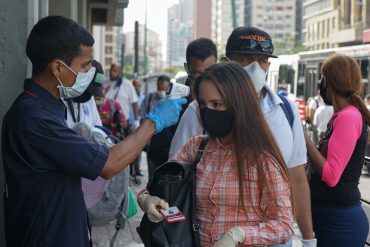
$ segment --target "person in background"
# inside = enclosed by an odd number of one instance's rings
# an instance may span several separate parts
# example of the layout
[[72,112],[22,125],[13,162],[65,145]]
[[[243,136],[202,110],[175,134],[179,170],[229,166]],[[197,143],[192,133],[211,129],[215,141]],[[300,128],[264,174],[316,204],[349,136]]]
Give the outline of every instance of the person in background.
[[[288,174],[283,158],[268,126],[259,105],[256,92],[252,82],[246,71],[238,64],[234,62],[212,65],[197,79],[194,85],[194,96],[199,105],[199,112],[202,125],[209,135],[209,139],[203,155],[197,166],[196,187],[196,204],[197,216],[200,226],[200,243],[201,247],[213,246],[218,247],[254,246],[263,246],[274,243],[283,243],[289,240],[293,233],[292,225],[293,221],[291,194],[288,179]],[[149,219],[154,222],[163,221],[163,216],[156,210],[157,206],[166,208],[170,206],[166,202],[144,190],[138,196],[139,205],[147,214]],[[173,160],[193,163],[203,136],[196,136],[189,139],[173,158]]]
[[146,116],[140,127],[123,141],[108,149],[106,146],[92,143],[77,134],[66,125],[66,109],[61,99],[78,97],[86,90],[94,76],[96,69],[92,66],[94,39],[88,31],[73,20],[60,16],[47,16],[38,21],[29,34],[26,46],[26,53],[32,64],[32,77],[25,80],[23,91],[19,95],[4,116],[2,134],[2,154],[6,184],[4,196],[5,238],[7,246],[51,246],[55,247],[74,246],[84,247],[91,246],[86,207],[81,186],[81,177],[94,180],[99,176],[110,179],[131,163],[146,144],[154,133],[159,132],[178,121],[179,114],[186,99],[169,99],[162,101]]
[[149,93],[145,96],[142,102],[139,112],[140,117],[142,117],[153,109],[156,104],[162,99],[166,97],[166,91],[168,87],[170,82],[170,78],[166,75],[162,75],[157,77],[157,91]]
[[320,106],[316,109],[315,114],[313,121],[313,125],[316,127],[318,134],[318,141],[322,140],[324,137],[325,133],[327,129],[327,125],[329,121],[333,114],[334,110],[333,111],[333,106],[327,105],[324,103],[325,104]]
[[[128,118],[128,122],[129,126],[125,131],[126,136],[129,134],[139,126],[138,103],[138,97],[136,92],[131,82],[126,79],[122,77],[122,67],[116,64],[112,64],[110,69],[110,73],[109,80],[104,83],[105,96],[112,99],[117,100],[120,104],[122,108],[123,114]],[[132,107],[134,116],[133,119],[130,119],[130,107]]]
[[331,56],[325,60],[321,68],[320,94],[325,104],[333,106],[334,113],[329,122],[324,138],[317,147],[306,134],[306,142],[309,160],[314,171],[310,181],[313,221],[315,235],[318,241],[318,246],[340,246],[363,247],[367,238],[369,229],[369,222],[360,202],[361,196],[358,186],[364,161],[367,139],[367,128],[370,123],[370,113],[367,109],[361,97],[363,86],[361,79],[361,71],[357,61],[348,56],[336,54]]
[[[190,87],[192,92],[192,85],[199,76],[204,72],[206,68],[216,63],[217,59],[217,49],[215,45],[212,40],[205,38],[200,38],[193,41],[187,46],[186,53],[186,62],[183,66],[188,74],[188,78],[186,84]],[[201,134],[203,133],[203,129],[199,123],[198,108],[198,103],[194,99],[188,106],[184,111],[181,117],[177,127],[170,144],[169,153],[169,158],[173,157],[176,153],[187,141],[190,137]],[[189,96],[189,103],[192,98],[193,97]]]
[[315,113],[319,106],[325,105],[320,95],[320,90],[318,89],[316,94],[308,104],[308,112],[307,119],[311,125],[312,137],[313,140],[317,145],[318,141],[318,131],[316,127],[313,123]]
[[113,136],[120,140],[124,140],[125,136],[124,130],[128,128],[128,123],[127,118],[124,114],[121,106],[119,102],[113,99],[107,98],[103,95],[104,96],[95,96],[96,107],[97,107],[103,126],[109,130]]
[[[147,153],[147,163],[148,167],[149,177],[151,177],[153,169],[165,162],[168,157],[168,145],[170,133],[168,128],[161,133],[154,135],[148,144],[145,150]],[[140,115],[144,116],[154,108],[159,102],[161,100],[165,98],[166,92],[170,82],[170,78],[166,75],[162,75],[157,78],[157,92],[152,92],[146,95],[141,106],[140,111]]]
[[365,97],[365,105],[366,105],[368,110],[370,110],[370,94],[367,94]]

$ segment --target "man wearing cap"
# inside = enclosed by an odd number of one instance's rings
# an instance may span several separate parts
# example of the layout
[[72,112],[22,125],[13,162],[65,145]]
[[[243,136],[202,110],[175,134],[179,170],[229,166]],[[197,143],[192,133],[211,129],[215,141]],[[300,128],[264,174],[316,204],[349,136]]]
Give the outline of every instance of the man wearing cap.
[[[304,168],[304,164],[307,162],[306,157],[307,152],[301,123],[297,107],[294,103],[289,101],[294,118],[292,126],[290,124],[286,116],[282,107],[283,102],[279,96],[266,85],[266,77],[269,64],[268,57],[278,57],[273,55],[274,50],[271,38],[267,33],[262,30],[252,27],[239,27],[232,32],[227,42],[226,49],[226,57],[220,59],[225,62],[232,60],[237,62],[243,66],[250,76],[253,82],[260,100],[260,104],[266,120],[276,140],[288,168],[292,189],[295,197],[296,209],[296,218],[303,237],[302,243],[304,247],[316,246],[316,240],[313,233],[310,197],[310,192]],[[232,235],[227,234],[218,241],[223,244],[230,244],[229,247],[236,243],[242,243],[245,237],[244,232],[235,232]],[[196,134],[202,134],[200,120],[191,123],[189,127],[193,129],[192,134],[195,135],[194,130],[198,130]],[[292,239],[284,245],[277,244],[272,246],[292,246]],[[194,120],[197,114],[193,111]],[[192,114],[187,110],[184,114]]]
[[[297,107],[294,102],[289,102],[294,116],[293,124],[291,127],[282,107],[283,102],[279,96],[266,85],[266,77],[269,64],[268,57],[278,57],[273,55],[274,50],[271,38],[265,31],[252,27],[240,27],[233,30],[227,41],[226,50],[226,60],[232,60],[237,62],[243,66],[250,76],[254,84],[260,100],[260,104],[266,120],[283,156],[289,172],[289,176],[296,205],[296,219],[303,237],[302,242],[303,246],[316,246],[316,240],[313,233],[310,196],[310,192],[304,168],[304,165],[307,161],[306,156],[307,152],[304,137],[303,130]],[[285,246],[292,246],[291,240]]]

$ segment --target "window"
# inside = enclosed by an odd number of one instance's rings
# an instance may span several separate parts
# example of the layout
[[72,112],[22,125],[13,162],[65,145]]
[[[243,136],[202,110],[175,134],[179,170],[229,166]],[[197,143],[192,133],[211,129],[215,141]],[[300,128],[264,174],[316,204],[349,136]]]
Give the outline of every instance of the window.
[[108,54],[112,54],[113,52],[113,50],[111,46],[106,46],[105,49],[105,53]]
[[110,26],[106,26],[106,31],[113,31],[113,28]]
[[107,65],[111,65],[112,63],[112,58],[105,58],[105,64]]
[[109,43],[113,42],[113,38],[112,35],[106,35],[105,37],[105,41],[107,42],[111,42]]

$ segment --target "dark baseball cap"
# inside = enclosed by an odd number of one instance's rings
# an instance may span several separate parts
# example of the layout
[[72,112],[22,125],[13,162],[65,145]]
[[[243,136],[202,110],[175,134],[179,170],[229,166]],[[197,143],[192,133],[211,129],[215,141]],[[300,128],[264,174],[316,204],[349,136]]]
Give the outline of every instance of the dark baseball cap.
[[98,96],[103,97],[104,95],[103,90],[103,86],[102,86],[104,78],[104,72],[101,64],[95,60],[92,61],[92,66],[96,68],[95,74],[93,78],[93,80],[88,87],[87,90],[90,94],[94,96]]
[[273,55],[274,49],[271,37],[270,38],[269,34],[262,30],[254,27],[239,27],[234,29],[228,39],[226,46],[226,55],[233,53],[242,54],[261,55],[265,55],[265,56],[277,58],[277,56]]

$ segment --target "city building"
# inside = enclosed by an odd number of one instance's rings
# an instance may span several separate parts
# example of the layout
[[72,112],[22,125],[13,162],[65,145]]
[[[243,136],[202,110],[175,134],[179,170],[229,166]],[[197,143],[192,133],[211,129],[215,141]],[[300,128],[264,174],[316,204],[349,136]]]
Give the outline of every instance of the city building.
[[370,0],[303,0],[303,38],[305,46],[311,49],[320,49],[338,47],[361,44],[363,43],[363,38],[364,31],[370,27],[370,16],[367,14],[370,13]]
[[95,40],[94,49],[94,58],[101,63],[107,77],[111,64],[116,63],[121,64],[121,54],[122,52],[121,47],[123,43],[123,39],[121,35],[122,29],[121,27],[113,26],[93,26],[92,31],[93,36]]
[[193,33],[193,0],[180,0],[179,3],[172,6],[168,10],[168,18],[167,41],[167,63],[169,67],[178,66],[183,66],[184,62],[186,61],[185,56],[186,48],[188,44],[192,39]]
[[[295,40],[300,37],[296,29],[297,25],[296,14],[296,4],[300,2],[300,0],[270,0],[266,1],[248,0],[234,0],[235,2],[236,10],[235,8],[237,26],[253,26],[264,30],[269,33],[275,44],[280,42],[282,47],[280,52],[291,50],[295,44]],[[215,42],[218,48],[219,53],[223,55],[226,43],[229,36],[233,29],[232,5],[230,0],[212,0],[212,38]]]
[[[162,71],[162,42],[158,33],[154,32],[153,30],[147,29],[147,73],[150,74],[160,72]],[[124,62],[126,65],[130,65],[134,66],[135,45],[134,40],[135,42],[135,31],[125,33],[125,45]],[[143,72],[144,60],[144,45],[145,25],[139,25],[138,48],[138,53],[139,65]]]
[[195,1],[194,4],[194,9],[193,14],[194,12],[193,21],[194,25],[193,26],[193,39],[202,38],[211,38],[212,32],[212,0],[204,0],[200,1]]

